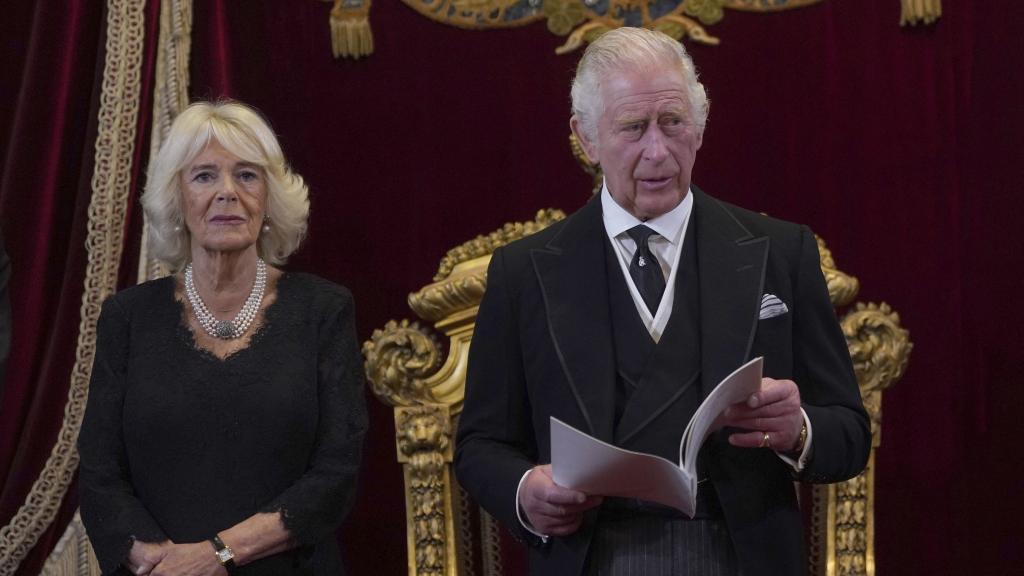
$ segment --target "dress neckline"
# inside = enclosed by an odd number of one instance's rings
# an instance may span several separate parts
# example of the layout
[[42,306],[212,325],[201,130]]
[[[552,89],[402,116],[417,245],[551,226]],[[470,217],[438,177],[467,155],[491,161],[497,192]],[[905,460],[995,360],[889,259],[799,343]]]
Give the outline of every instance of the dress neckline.
[[282,271],[275,284],[275,299],[258,314],[257,319],[261,321],[247,338],[247,343],[242,347],[229,353],[222,358],[211,350],[199,344],[195,334],[190,325],[186,313],[185,302],[177,297],[177,279],[173,276],[169,276],[170,282],[171,298],[176,309],[177,325],[180,341],[190,350],[206,361],[224,365],[232,362],[238,357],[246,356],[263,341],[267,334],[273,327],[279,304],[282,300],[283,290],[293,276],[290,272]]

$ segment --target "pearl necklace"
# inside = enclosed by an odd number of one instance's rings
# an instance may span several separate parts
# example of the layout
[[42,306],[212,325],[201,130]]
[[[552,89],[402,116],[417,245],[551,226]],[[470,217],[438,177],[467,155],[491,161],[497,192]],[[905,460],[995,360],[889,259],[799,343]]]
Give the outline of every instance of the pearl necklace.
[[194,282],[192,263],[188,264],[185,270],[185,291],[194,313],[199,323],[208,335],[215,338],[227,340],[236,339],[244,335],[258,312],[265,292],[267,275],[267,265],[262,259],[257,259],[256,277],[250,294],[236,317],[232,320],[219,320],[210,312],[200,296]]

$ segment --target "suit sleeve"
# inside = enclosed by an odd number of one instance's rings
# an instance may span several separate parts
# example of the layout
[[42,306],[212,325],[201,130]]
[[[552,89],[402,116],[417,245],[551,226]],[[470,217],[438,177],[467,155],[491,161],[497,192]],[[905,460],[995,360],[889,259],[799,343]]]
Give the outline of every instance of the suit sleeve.
[[795,280],[794,353],[794,380],[800,388],[802,406],[809,418],[814,432],[809,461],[798,477],[802,482],[838,482],[855,476],[865,468],[870,451],[871,437],[869,419],[863,407],[847,344],[837,321],[821,269],[816,240],[808,227],[801,230],[800,258]]
[[533,539],[518,522],[516,492],[520,479],[536,462],[536,447],[532,426],[530,405],[524,376],[514,298],[509,289],[503,249],[499,249],[493,254],[488,270],[487,289],[480,306],[471,347],[467,377],[465,401],[457,435],[455,460],[457,479],[474,499],[520,538]]
[[103,306],[97,328],[97,347],[91,378],[86,410],[78,443],[80,456],[79,481],[81,516],[103,573],[110,574],[119,570],[135,540],[146,542],[160,542],[168,540],[164,532],[135,494],[122,433],[122,414],[127,385],[126,372],[129,350],[130,327],[125,312],[115,299],[108,299]]

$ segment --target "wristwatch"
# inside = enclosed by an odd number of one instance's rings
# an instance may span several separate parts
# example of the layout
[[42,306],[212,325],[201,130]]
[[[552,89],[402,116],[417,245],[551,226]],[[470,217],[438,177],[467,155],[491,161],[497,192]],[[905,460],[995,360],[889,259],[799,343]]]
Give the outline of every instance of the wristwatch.
[[209,541],[214,547],[216,556],[221,565],[224,566],[228,573],[233,574],[236,567],[234,560],[235,555],[231,548],[225,545],[218,535],[214,535]]

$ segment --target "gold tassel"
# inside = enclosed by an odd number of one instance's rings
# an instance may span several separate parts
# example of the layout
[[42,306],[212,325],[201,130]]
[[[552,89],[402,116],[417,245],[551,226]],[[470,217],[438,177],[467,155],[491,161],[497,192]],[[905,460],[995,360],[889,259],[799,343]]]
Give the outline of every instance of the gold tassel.
[[331,11],[330,19],[332,42],[332,49],[334,57],[350,57],[355,59],[372,54],[374,49],[373,36],[368,17],[372,0],[334,0],[334,6]]
[[933,23],[942,15],[941,0],[901,0],[902,6],[900,24],[901,26]]

